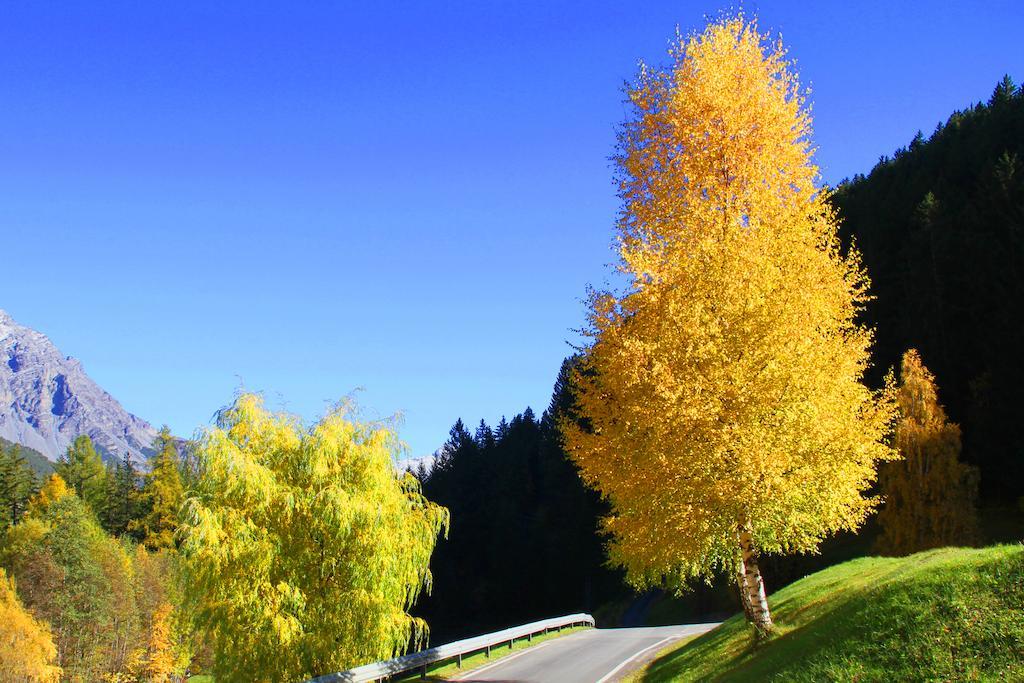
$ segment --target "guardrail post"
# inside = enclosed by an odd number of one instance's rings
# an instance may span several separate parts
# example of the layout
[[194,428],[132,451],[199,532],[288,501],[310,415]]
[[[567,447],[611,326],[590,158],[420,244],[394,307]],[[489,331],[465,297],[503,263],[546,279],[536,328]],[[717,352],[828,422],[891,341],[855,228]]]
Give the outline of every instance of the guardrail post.
[[527,635],[527,638],[528,642],[532,643],[532,640],[533,634],[531,633]]
[[457,655],[457,668],[461,669],[462,667],[462,659],[463,657],[461,653]]
[[427,667],[428,666],[424,665],[421,668],[420,673],[420,677],[421,679],[425,679],[427,675]]
[[490,658],[490,654],[491,648],[489,644],[486,648],[485,656],[488,658]]

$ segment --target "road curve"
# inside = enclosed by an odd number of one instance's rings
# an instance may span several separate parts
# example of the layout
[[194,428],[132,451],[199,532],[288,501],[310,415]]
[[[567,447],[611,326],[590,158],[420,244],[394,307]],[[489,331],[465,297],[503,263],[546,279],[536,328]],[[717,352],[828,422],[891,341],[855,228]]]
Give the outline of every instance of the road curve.
[[675,626],[604,629],[590,629],[547,641],[461,675],[453,679],[466,682],[543,683],[611,683],[679,638],[704,632],[716,627],[717,623]]

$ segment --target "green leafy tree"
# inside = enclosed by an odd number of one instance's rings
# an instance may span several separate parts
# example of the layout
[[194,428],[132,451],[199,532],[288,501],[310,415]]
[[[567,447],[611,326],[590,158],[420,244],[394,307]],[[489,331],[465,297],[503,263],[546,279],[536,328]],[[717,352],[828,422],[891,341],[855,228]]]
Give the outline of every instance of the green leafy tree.
[[63,485],[62,479],[54,475],[33,500],[28,514],[6,533],[4,561],[17,580],[19,594],[30,612],[52,625],[59,662],[68,681],[98,681],[128,669],[140,639],[139,617],[133,587],[133,570],[130,556],[119,542],[105,534],[88,506]]
[[424,498],[414,477],[397,473],[392,462],[401,449],[397,436],[388,425],[355,421],[344,407],[333,411],[309,429],[289,415],[269,413],[258,396],[245,394],[222,412],[217,424],[197,444],[201,475],[195,490],[185,503],[180,533],[184,575],[189,606],[215,653],[214,676],[218,682],[262,680],[296,680],[392,656],[425,637],[427,624],[407,612],[430,579],[428,566],[437,536],[447,526],[447,511]]
[[107,471],[89,435],[80,435],[73,442],[64,455],[60,457],[56,466],[56,471],[78,497],[84,501],[98,518],[102,516],[106,502],[107,486]]
[[164,426],[160,431],[155,442],[156,453],[150,461],[150,470],[144,475],[144,484],[140,494],[140,501],[144,511],[140,519],[131,521],[128,528],[137,533],[146,547],[150,549],[169,548],[174,547],[179,514],[184,497],[184,491],[181,474],[179,456],[174,439],[168,427]]

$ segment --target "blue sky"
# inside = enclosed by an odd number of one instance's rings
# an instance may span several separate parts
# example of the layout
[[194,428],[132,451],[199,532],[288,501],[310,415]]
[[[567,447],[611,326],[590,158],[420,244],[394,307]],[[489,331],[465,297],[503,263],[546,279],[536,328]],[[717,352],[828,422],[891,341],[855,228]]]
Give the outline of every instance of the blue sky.
[[[608,161],[623,112],[621,84],[632,76],[638,59],[660,62],[676,25],[689,32],[725,6],[706,2],[618,2],[313,3],[209,2],[4,3],[0,15],[0,308],[48,335],[132,412],[188,436],[240,387],[264,391],[271,403],[311,418],[357,387],[368,416],[404,413],[403,435],[415,456],[435,450],[459,415],[471,423],[546,405],[558,366],[582,321],[584,286],[605,279],[617,206]],[[953,110],[986,98],[1004,72],[1024,80],[1021,2],[839,3],[745,3],[765,27],[781,32],[813,97],[819,161],[829,182],[866,170],[921,129],[928,133]]]

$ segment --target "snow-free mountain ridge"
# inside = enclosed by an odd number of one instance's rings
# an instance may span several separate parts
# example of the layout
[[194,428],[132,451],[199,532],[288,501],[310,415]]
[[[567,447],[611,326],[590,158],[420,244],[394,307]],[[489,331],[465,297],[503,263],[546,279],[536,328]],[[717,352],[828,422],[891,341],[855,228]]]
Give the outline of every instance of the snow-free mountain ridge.
[[138,463],[150,452],[156,431],[150,424],[126,411],[121,404],[89,377],[78,360],[62,354],[45,335],[17,323],[4,311],[0,309],[0,437],[38,451],[51,460],[56,460],[76,437],[83,434],[88,434],[105,458],[121,458],[127,453]]

